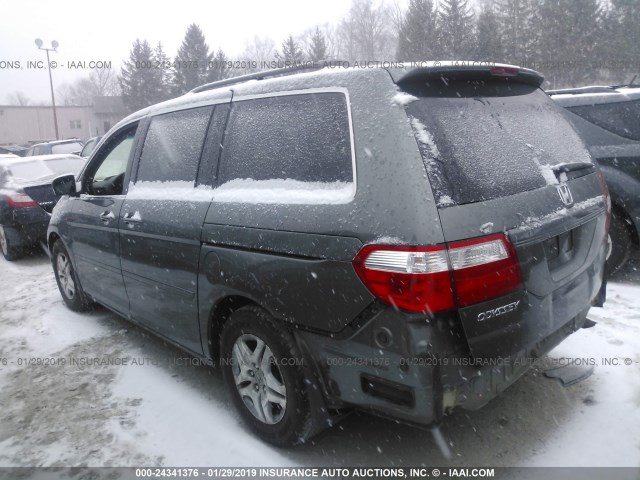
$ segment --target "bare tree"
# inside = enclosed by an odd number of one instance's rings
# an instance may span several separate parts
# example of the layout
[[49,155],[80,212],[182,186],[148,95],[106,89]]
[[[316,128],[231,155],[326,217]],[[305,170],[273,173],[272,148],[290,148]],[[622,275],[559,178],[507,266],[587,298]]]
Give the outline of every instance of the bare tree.
[[[254,36],[251,42],[246,45],[245,49],[240,58],[240,62],[241,67],[244,60],[246,68],[241,71],[230,72],[233,77],[244,73],[249,73],[256,71],[264,70],[268,68],[267,63],[274,60],[276,51],[274,40],[269,37],[264,37]],[[250,67],[251,62],[255,62],[256,68]]]
[[9,104],[9,105],[22,106],[26,106],[30,104],[31,100],[21,91],[16,91],[6,96]]
[[110,68],[93,69],[90,74],[77,80],[72,84],[62,84],[57,89],[57,95],[61,104],[67,106],[81,106],[92,105],[96,96],[116,96],[121,94],[120,88],[115,71]]
[[373,0],[352,0],[351,8],[345,19],[340,23],[338,29],[339,47],[341,55],[348,60],[379,61],[393,58],[396,45],[396,33],[393,28],[394,12],[384,3],[375,4]]
[[98,96],[117,96],[121,94],[116,72],[110,68],[96,68],[89,74],[89,79],[95,87],[95,91]]

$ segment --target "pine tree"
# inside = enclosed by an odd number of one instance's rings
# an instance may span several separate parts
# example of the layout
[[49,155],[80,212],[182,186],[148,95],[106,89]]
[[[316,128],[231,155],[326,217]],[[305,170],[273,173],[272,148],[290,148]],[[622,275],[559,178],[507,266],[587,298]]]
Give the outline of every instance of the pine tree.
[[398,37],[397,59],[405,61],[416,61],[433,60],[439,57],[438,41],[436,25],[437,15],[432,0],[410,0],[409,6],[400,25]]
[[316,30],[311,38],[307,53],[309,60],[316,62],[327,59],[328,55],[328,50],[327,43],[324,36],[318,27],[316,27]]
[[476,31],[475,59],[482,61],[494,61],[498,62],[502,61],[503,54],[502,41],[499,20],[492,3],[486,3],[482,8],[477,20]]
[[[630,81],[633,76],[640,73],[640,2],[636,0],[611,0],[611,9],[607,14],[607,28],[609,46],[607,59],[612,63],[611,73],[615,83],[622,84]],[[638,79],[634,83],[640,83]]]
[[170,66],[171,60],[165,53],[161,42],[159,42],[154,49],[152,57],[155,64],[154,66],[157,67],[157,79],[158,85],[156,93],[156,102],[160,102],[168,99],[171,95],[172,75]]
[[298,43],[294,39],[292,35],[290,35],[282,42],[282,52],[277,52],[276,57],[279,62],[283,62],[287,64],[291,64],[301,62],[304,60],[304,54],[301,48]]
[[582,0],[578,2],[570,0],[542,0],[534,13],[532,23],[533,29],[537,34],[534,51],[535,57],[535,64],[542,70],[551,88],[573,87],[580,83],[588,83],[595,78],[597,66],[594,61],[601,38],[601,18],[602,12],[598,0]]
[[212,61],[212,55],[210,52],[203,33],[199,26],[195,24],[191,24],[186,31],[185,37],[177,53],[174,61],[173,78],[173,93],[177,95],[183,94],[198,86],[207,83],[209,66]]
[[442,0],[438,18],[438,24],[439,36],[442,48],[442,54],[452,59],[458,60],[471,58],[473,54],[473,39],[474,15],[468,4],[468,0]]
[[127,61],[125,61],[118,80],[120,84],[125,105],[130,111],[135,111],[147,107],[155,102],[155,96],[158,87],[157,74],[153,62],[153,52],[149,44],[146,40],[141,41],[137,38],[134,42]]
[[220,49],[218,50],[213,58],[208,74],[208,81],[211,82],[222,80],[228,78],[229,74],[228,63],[229,59],[224,52]]
[[502,33],[504,54],[504,61],[508,63],[519,65],[528,66],[533,56],[535,37],[532,27],[532,7],[531,0],[496,0],[496,9],[500,23]]

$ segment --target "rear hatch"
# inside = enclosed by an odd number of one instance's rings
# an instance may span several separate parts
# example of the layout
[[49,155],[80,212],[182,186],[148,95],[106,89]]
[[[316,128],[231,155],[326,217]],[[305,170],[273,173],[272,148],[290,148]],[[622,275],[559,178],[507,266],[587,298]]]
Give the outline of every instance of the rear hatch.
[[477,357],[505,357],[537,343],[586,310],[601,284],[606,238],[606,200],[601,177],[584,145],[563,115],[562,110],[539,89],[542,79],[533,72],[511,68],[487,69],[418,69],[395,79],[399,89],[415,98],[406,104],[406,111],[420,149],[437,204],[445,239],[449,243],[504,232],[515,248],[522,275],[522,288],[505,296],[459,309],[471,354]]

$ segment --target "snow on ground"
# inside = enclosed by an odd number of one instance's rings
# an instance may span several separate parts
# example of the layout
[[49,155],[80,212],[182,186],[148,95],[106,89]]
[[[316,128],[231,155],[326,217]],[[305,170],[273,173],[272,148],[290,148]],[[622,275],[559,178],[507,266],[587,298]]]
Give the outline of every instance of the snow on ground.
[[[66,309],[58,293],[48,258],[42,254],[12,263],[0,259],[0,461],[0,466],[129,466],[152,465],[177,466],[292,466],[296,465],[349,466],[418,466],[422,465],[481,466],[640,466],[640,327],[640,273],[632,268],[627,277],[610,284],[607,308],[591,310],[590,317],[598,322],[594,328],[580,330],[551,353],[550,358],[597,358],[594,376],[568,388],[542,375],[541,367],[534,368],[501,396],[477,412],[458,411],[439,426],[453,456],[445,460],[431,432],[357,413],[306,445],[293,449],[276,449],[257,440],[243,425],[232,407],[219,370],[205,366],[188,365],[190,357],[105,310],[79,315]],[[57,359],[111,359],[110,365],[56,364]],[[50,357],[50,365],[25,365],[21,359]],[[601,358],[618,358],[619,365],[602,365]],[[10,363],[2,367],[2,358]]]

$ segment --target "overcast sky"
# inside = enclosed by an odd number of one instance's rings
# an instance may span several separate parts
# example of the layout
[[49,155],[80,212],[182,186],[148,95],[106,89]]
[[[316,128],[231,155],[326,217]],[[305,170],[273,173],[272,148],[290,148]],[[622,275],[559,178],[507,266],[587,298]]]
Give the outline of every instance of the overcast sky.
[[[346,0],[245,0],[207,1],[183,0],[164,2],[133,0],[82,1],[78,0],[0,0],[2,23],[0,31],[0,104],[6,104],[8,95],[19,90],[34,102],[50,101],[50,94],[47,69],[27,69],[27,61],[45,60],[45,52],[38,50],[34,42],[36,38],[42,39],[47,47],[53,39],[59,42],[59,51],[50,55],[62,66],[69,61],[110,61],[115,68],[127,58],[133,41],[137,38],[146,39],[153,45],[161,40],[169,56],[174,55],[182,40],[188,25],[194,21],[202,28],[210,49],[222,48],[228,55],[238,55],[244,50],[246,43],[256,35],[272,37],[278,44],[289,34],[297,35],[318,24],[337,22],[347,13],[350,1]],[[54,88],[65,82],[72,83],[77,77],[88,75],[89,70],[69,70],[60,66],[53,72]],[[15,68],[15,62],[20,62],[20,68]]]

